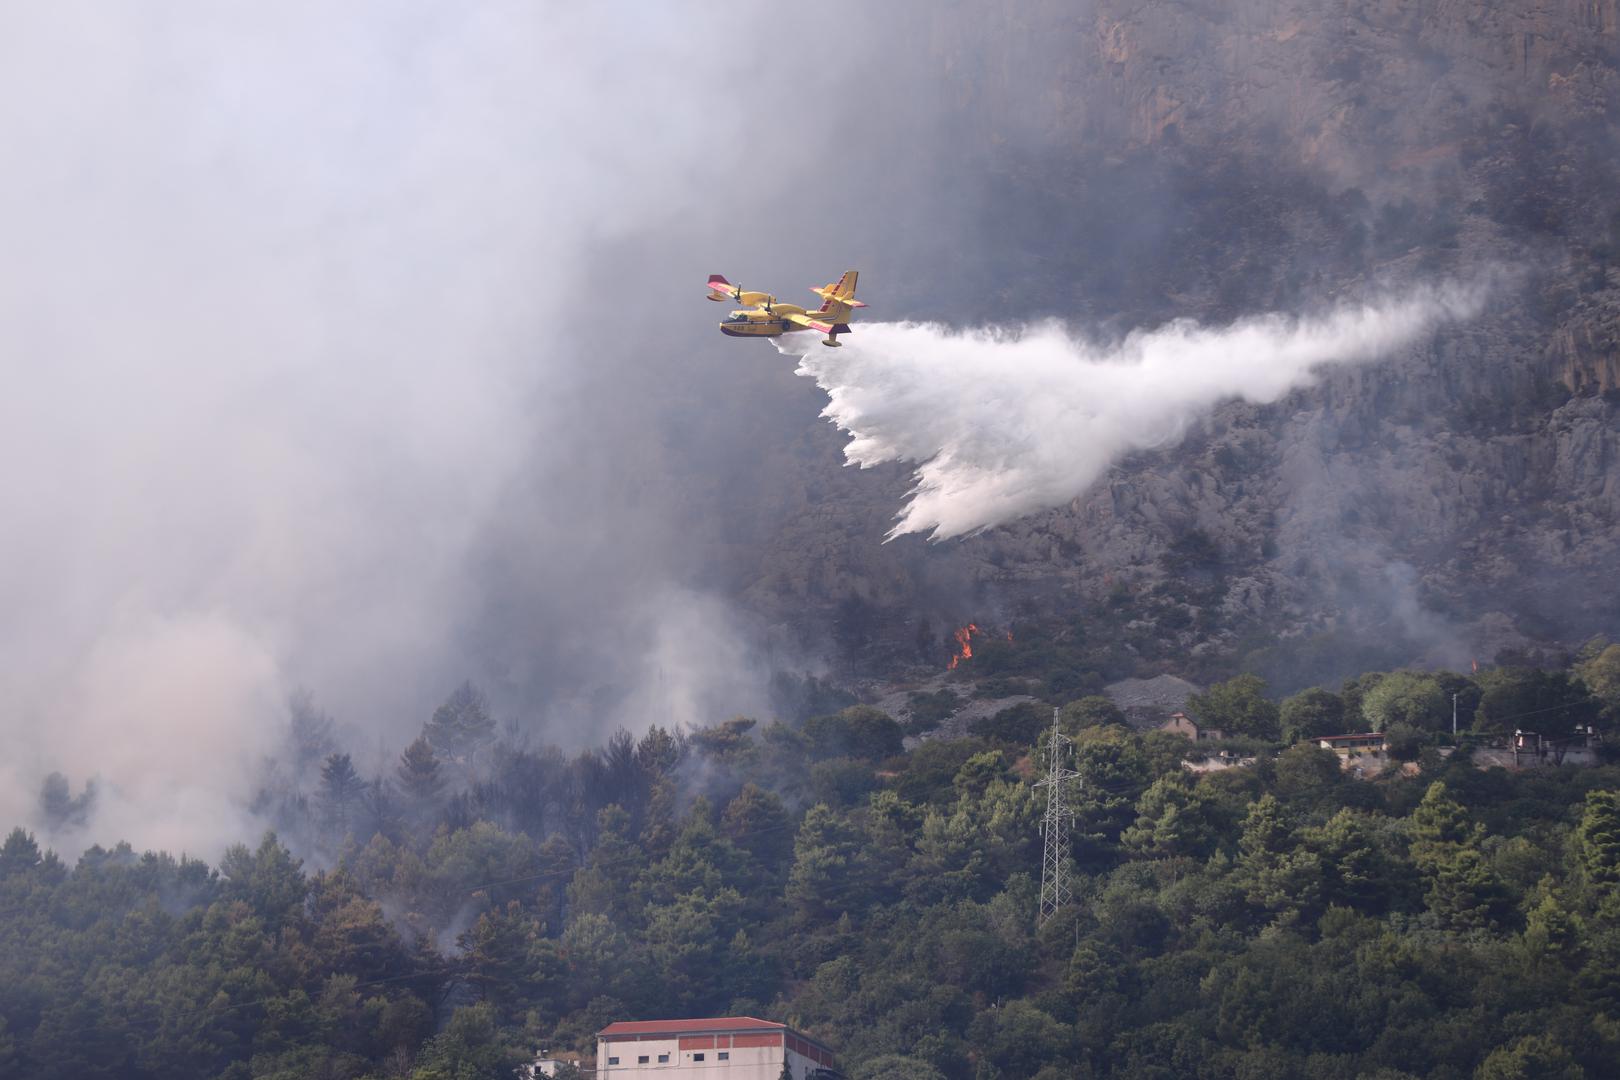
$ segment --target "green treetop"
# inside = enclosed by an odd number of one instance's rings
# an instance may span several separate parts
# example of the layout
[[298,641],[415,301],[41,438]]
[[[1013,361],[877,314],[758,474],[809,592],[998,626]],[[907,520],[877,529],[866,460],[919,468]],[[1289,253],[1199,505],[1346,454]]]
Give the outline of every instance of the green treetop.
[[1265,739],[1276,739],[1279,735],[1280,712],[1278,706],[1263,695],[1267,684],[1258,675],[1244,674],[1223,682],[1212,685],[1206,693],[1191,695],[1187,705],[1202,724],[1219,729],[1228,735],[1245,735]]

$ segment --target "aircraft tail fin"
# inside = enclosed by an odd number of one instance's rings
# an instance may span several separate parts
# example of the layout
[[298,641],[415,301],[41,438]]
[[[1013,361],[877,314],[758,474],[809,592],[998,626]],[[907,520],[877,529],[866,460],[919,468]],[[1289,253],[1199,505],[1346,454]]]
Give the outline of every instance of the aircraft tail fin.
[[859,272],[850,269],[844,273],[838,282],[811,290],[824,299],[823,311],[830,310],[835,303],[848,308],[862,308],[868,305],[854,299]]

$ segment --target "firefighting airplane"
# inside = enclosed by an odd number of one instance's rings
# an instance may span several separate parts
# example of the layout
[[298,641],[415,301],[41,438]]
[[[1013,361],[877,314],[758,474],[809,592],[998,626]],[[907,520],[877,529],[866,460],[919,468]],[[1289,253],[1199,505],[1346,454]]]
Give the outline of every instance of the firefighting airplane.
[[854,309],[868,306],[854,299],[858,273],[851,269],[845,272],[838,282],[810,290],[823,298],[823,305],[812,314],[800,306],[777,303],[775,297],[763,292],[744,291],[717,273],[708,279],[709,301],[734,300],[745,307],[734,312],[718,326],[727,336],[775,336],[808,329],[827,334],[824,346],[841,346],[836,334],[852,332],[847,320]]

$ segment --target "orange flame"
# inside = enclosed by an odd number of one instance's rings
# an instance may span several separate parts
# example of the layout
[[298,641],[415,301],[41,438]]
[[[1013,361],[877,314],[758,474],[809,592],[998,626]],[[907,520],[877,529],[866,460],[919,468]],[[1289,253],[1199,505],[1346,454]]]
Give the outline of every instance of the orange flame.
[[973,654],[972,647],[971,635],[980,632],[975,623],[970,623],[955,631],[953,636],[957,646],[957,650],[950,660],[947,670],[954,670],[962,660],[971,659]]

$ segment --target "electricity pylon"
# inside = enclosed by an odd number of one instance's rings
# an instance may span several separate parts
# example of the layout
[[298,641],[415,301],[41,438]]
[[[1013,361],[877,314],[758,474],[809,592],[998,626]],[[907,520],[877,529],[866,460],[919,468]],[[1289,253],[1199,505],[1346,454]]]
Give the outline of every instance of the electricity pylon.
[[1053,708],[1054,719],[1049,744],[1049,768],[1047,777],[1035,785],[1048,787],[1048,805],[1042,824],[1044,839],[1043,868],[1038,920],[1038,924],[1043,923],[1060,908],[1068,904],[1072,897],[1068,879],[1068,861],[1070,853],[1070,832],[1075,815],[1067,800],[1068,784],[1080,775],[1066,764],[1071,740],[1061,733],[1058,726],[1059,709]]

